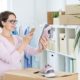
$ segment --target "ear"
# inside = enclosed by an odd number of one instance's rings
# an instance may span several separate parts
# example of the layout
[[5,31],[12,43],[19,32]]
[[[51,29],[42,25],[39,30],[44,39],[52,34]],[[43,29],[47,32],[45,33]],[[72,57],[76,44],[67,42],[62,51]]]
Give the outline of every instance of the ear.
[[4,27],[5,23],[4,20],[3,22],[2,20],[1,22]]

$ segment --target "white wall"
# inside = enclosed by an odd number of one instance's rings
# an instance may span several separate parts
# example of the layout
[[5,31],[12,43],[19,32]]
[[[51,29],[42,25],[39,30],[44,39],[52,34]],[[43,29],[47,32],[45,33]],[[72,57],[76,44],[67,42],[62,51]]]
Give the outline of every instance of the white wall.
[[34,0],[35,4],[34,2],[35,6],[35,24],[38,24],[36,25],[47,23],[47,0]]
[[0,0],[0,12],[7,10],[7,0]]
[[19,21],[19,24],[24,25],[28,24],[29,25],[31,26],[34,25],[34,0],[12,0],[12,10],[16,13],[18,21]]
[[16,13],[18,21],[19,21],[19,24],[24,25],[28,24],[28,25],[32,26],[33,25],[37,25],[45,23],[47,23],[47,0],[9,0],[8,2],[8,6],[9,10],[14,11]]
[[65,1],[67,0],[48,0],[48,11],[64,11],[65,9]]

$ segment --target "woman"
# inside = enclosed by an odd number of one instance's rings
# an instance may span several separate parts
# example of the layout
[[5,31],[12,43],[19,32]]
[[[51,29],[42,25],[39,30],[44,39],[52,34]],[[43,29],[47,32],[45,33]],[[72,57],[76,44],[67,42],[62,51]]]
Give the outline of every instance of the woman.
[[18,69],[22,68],[21,67],[21,64],[24,53],[23,52],[24,50],[31,55],[34,55],[36,52],[36,54],[40,52],[46,48],[47,46],[47,38],[44,36],[41,37],[40,42],[41,46],[38,47],[40,48],[33,48],[28,45],[32,38],[34,31],[33,29],[31,32],[27,35],[29,36],[24,37],[22,41],[22,43],[19,37],[17,36],[15,36],[11,35],[11,31],[15,28],[16,22],[16,16],[13,12],[7,11],[5,11],[1,13],[0,16],[0,27],[4,28],[3,29],[0,35],[0,75],[1,75],[5,74],[3,73],[9,70]]

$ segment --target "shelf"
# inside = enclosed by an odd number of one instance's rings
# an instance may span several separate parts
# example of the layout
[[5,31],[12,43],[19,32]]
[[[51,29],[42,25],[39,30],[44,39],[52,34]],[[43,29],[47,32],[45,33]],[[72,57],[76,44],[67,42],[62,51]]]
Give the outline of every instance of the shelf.
[[59,54],[60,55],[73,59],[77,60],[75,59],[77,58],[71,55],[59,52],[47,49],[47,51]]
[[75,29],[79,28],[80,25],[67,25],[63,26],[65,25],[61,25],[57,24],[59,25],[55,24],[57,25],[53,24],[55,25],[49,25],[52,26],[54,28],[64,28],[71,29]]
[[[52,48],[51,48],[46,49],[47,55],[47,61],[50,65],[54,67],[54,69],[55,69],[59,71],[71,72],[75,72],[76,71],[75,67],[76,67],[77,58],[76,55],[78,54],[75,54],[74,47],[75,38],[76,32],[79,27],[79,25],[51,25],[49,26],[54,28],[54,31],[52,39],[53,41],[54,39],[54,44],[52,44],[53,42],[51,44],[52,46]],[[54,50],[53,48],[54,47]],[[55,56],[52,56],[53,55]]]

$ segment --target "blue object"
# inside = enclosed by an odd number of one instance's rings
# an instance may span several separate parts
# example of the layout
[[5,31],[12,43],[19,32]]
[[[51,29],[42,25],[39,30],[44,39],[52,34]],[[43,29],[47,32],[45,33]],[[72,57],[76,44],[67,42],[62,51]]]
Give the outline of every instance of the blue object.
[[31,68],[32,66],[32,56],[28,55],[26,55],[28,56],[24,55],[24,68]]
[[[28,55],[24,55],[24,68],[28,68],[32,67],[32,56]],[[29,27],[27,26],[24,31],[24,36],[28,36],[27,35],[29,32]],[[27,53],[26,52],[26,54],[27,54]],[[28,52],[28,54],[29,54],[29,53]]]
[[25,31],[24,29],[24,35],[27,35],[28,34],[30,30],[29,31],[29,27],[26,27]]
[[16,27],[12,32],[13,35],[18,35],[18,32]]

